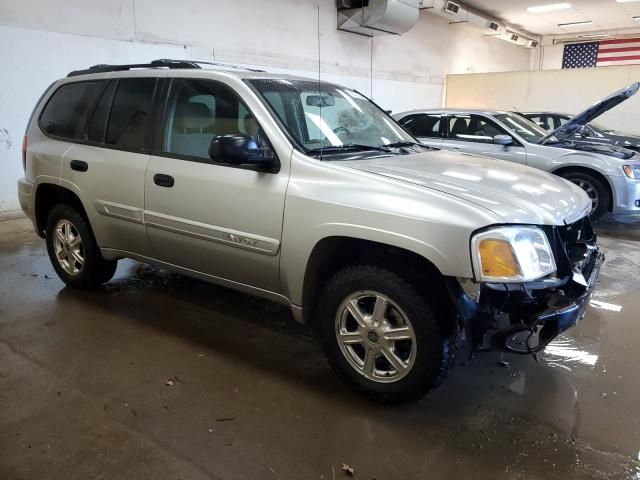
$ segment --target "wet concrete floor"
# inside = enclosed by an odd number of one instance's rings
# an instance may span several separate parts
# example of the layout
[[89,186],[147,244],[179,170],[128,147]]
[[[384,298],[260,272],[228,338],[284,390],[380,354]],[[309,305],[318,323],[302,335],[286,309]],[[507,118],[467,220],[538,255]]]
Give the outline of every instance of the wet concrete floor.
[[66,289],[50,267],[43,241],[36,237],[26,219],[0,221],[0,479],[345,479],[342,463],[352,466],[358,479],[640,479],[640,224],[603,223],[599,229],[607,259],[594,300],[583,321],[552,344],[536,363],[531,357],[505,357],[511,365],[500,367],[498,354],[483,354],[468,362],[462,357],[447,381],[427,398],[410,406],[392,407],[375,404],[348,390],[331,372],[310,332],[295,323],[285,307],[129,261],[121,261],[116,278],[101,291],[86,293]]

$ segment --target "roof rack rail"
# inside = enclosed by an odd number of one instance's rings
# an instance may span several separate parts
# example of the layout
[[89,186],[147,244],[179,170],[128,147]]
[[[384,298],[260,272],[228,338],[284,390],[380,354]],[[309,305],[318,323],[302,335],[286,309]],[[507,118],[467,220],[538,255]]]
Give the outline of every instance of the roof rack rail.
[[234,65],[216,62],[212,62],[192,60],[162,59],[157,59],[149,63],[113,65],[107,64],[98,64],[82,70],[76,70],[69,73],[67,77],[89,74],[119,71],[125,71],[133,69],[154,68],[185,69],[200,69],[202,65],[209,65],[255,72],[265,72],[263,70],[241,67]]
[[162,59],[154,60],[149,63],[112,65],[108,64],[100,64],[92,66],[87,69],[73,71],[68,74],[67,77],[71,77],[80,75],[96,73],[101,73],[119,71],[124,71],[133,69],[150,68],[188,69],[197,69],[202,68],[195,62],[184,60]]

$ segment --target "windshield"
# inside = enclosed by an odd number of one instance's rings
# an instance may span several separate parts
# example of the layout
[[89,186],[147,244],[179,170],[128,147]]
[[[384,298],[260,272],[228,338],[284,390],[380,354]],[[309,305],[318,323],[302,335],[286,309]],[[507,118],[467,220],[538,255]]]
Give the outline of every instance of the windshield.
[[296,141],[309,153],[314,153],[326,148],[333,150],[353,147],[379,149],[404,143],[415,144],[416,140],[407,133],[384,112],[369,100],[354,90],[309,80],[259,79],[247,80],[266,101]]
[[[527,141],[531,143],[537,143],[550,133],[533,122],[519,115],[508,113],[501,113],[499,114],[495,114],[494,117]],[[550,142],[555,139],[550,138]]]

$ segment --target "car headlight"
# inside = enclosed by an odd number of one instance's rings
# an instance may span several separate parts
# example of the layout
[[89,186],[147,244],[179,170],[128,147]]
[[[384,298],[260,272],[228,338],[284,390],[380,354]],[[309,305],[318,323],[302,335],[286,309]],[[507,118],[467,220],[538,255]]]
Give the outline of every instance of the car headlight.
[[496,283],[518,283],[536,280],[556,271],[556,265],[551,247],[546,235],[541,229],[534,227],[513,226],[492,228],[474,235],[471,242],[472,256],[476,280],[481,282]]
[[640,165],[623,165],[623,170],[626,176],[631,179],[640,179]]

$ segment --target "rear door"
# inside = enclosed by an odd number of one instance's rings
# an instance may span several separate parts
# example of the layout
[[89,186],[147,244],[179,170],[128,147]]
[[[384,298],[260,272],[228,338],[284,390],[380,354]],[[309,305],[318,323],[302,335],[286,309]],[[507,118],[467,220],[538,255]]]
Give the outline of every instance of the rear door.
[[526,151],[522,144],[514,138],[514,143],[509,146],[494,144],[495,135],[507,135],[513,137],[506,129],[490,118],[484,115],[460,113],[461,114],[450,114],[446,119],[446,135],[443,142],[443,148],[452,151],[457,151],[503,160],[526,164]]
[[157,152],[151,158],[146,178],[146,201],[145,220],[149,237],[157,259],[171,264],[224,279],[276,292],[281,290],[279,279],[279,261],[285,193],[288,180],[288,165],[277,173],[270,173],[251,168],[234,166],[228,163],[211,161],[209,147],[214,135],[231,134],[245,134],[256,136],[261,130],[254,116],[239,95],[225,83],[209,79],[174,78],[169,90],[164,117],[164,126]]
[[423,143],[430,146],[439,148],[442,147],[444,129],[444,125],[441,113],[415,113],[402,118],[399,122],[404,128]]
[[152,137],[151,119],[153,99],[159,80],[155,75],[135,78],[119,78],[106,82],[88,120],[82,142],[73,145],[65,154],[62,161],[62,178],[79,191],[100,247],[120,250],[146,256],[152,254],[143,220],[145,173],[149,162]]

